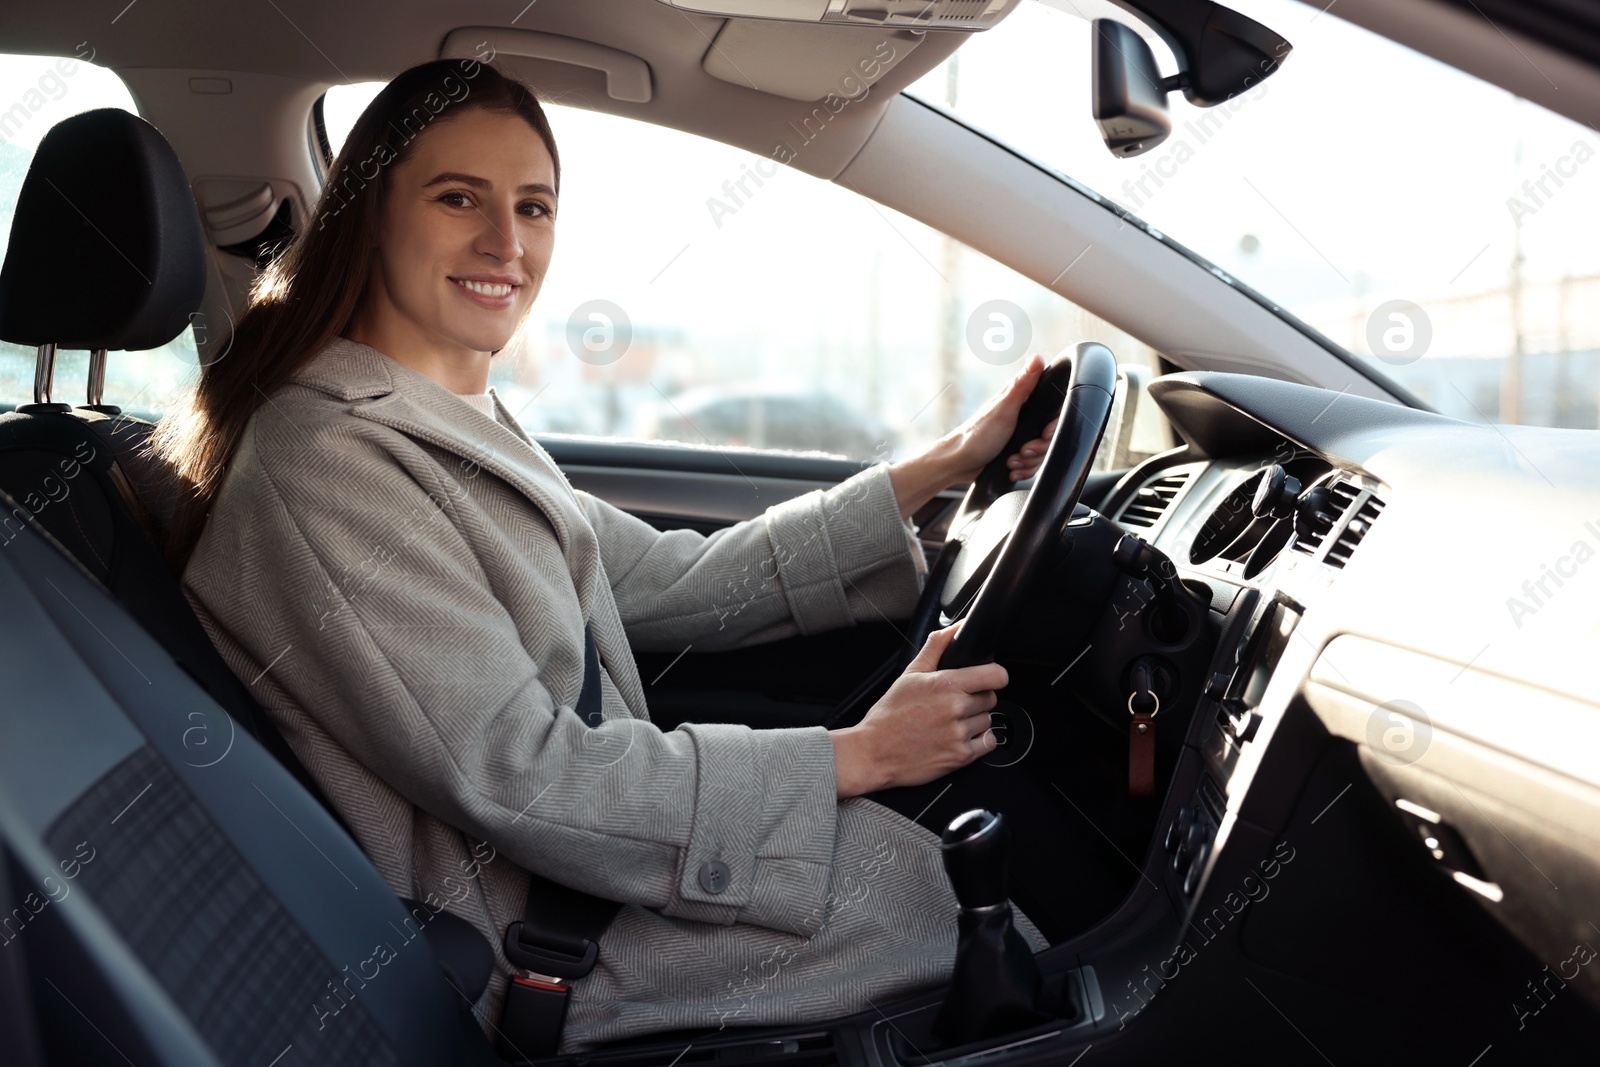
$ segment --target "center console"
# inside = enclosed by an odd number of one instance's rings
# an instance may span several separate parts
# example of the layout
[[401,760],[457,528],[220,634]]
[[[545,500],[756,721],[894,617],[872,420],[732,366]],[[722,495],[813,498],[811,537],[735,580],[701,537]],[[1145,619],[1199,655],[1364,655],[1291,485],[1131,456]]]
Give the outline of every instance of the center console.
[[1255,740],[1263,722],[1262,701],[1273,673],[1287,647],[1301,614],[1296,605],[1280,594],[1267,596],[1251,588],[1241,597],[1220,643],[1191,732],[1191,742],[1202,757],[1197,781],[1168,824],[1163,843],[1168,855],[1169,890],[1180,909],[1192,901],[1227,814],[1229,792],[1242,792],[1249,782],[1235,780],[1244,746]]

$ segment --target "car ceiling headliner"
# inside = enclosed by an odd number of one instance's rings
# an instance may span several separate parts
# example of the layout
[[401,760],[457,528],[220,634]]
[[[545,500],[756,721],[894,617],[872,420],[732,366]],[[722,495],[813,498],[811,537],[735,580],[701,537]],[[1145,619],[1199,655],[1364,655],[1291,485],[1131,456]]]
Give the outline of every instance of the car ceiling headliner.
[[685,13],[651,0],[535,0],[518,16],[523,0],[388,0],[384,4],[304,0],[237,0],[228,4],[198,0],[146,0],[123,7],[127,0],[107,0],[96,4],[6,5],[0,9],[0,40],[7,51],[71,56],[83,41],[95,50],[95,63],[119,69],[149,67],[255,72],[329,83],[383,80],[409,66],[435,58],[448,32],[463,26],[507,26],[589,39],[639,55],[652,65],[697,67],[722,19]]
[[[186,0],[99,0],[87,3],[0,5],[0,51],[71,56],[91,46],[98,64],[122,70],[146,68],[252,72],[330,84],[385,79],[408,66],[436,57],[449,31],[465,26],[508,26],[570,36],[629,52],[649,62],[657,80],[693,73],[703,78],[700,63],[725,19],[690,14],[652,0],[391,0],[385,4],[320,0],[235,0],[232,4]],[[1600,120],[1600,73],[1590,46],[1600,32],[1594,16],[1565,10],[1572,0],[1540,0],[1510,18],[1524,1],[1484,0],[1494,17],[1464,0],[1343,0],[1339,15],[1588,124]],[[934,32],[919,46],[916,68],[927,69],[965,40],[964,32]],[[890,72],[885,88],[896,91],[904,84]],[[828,27],[844,35],[882,30]],[[759,79],[760,66],[742,67]],[[1553,32],[1562,11],[1569,20]],[[1321,0],[1301,0],[1321,9]]]
[[[462,0],[446,4],[416,0],[392,0],[384,5],[320,0],[239,0],[226,4],[179,0],[106,0],[96,18],[85,18],[82,7],[0,6],[0,52],[79,56],[94,48],[94,62],[123,73],[141,104],[172,120],[170,93],[181,84],[168,74],[269,75],[311,87],[388,79],[405,68],[436,58],[453,30],[476,27],[528,30],[589,41],[639,57],[649,64],[653,95],[646,104],[608,98],[601,72],[504,54],[499,67],[539,88],[541,97],[674,127],[765,154],[780,140],[786,123],[801,123],[818,104],[761,91],[762,70],[798,54],[813,56],[822,67],[849,70],[844,58],[869,55],[876,43],[892,38],[903,57],[874,81],[871,103],[858,103],[828,125],[841,131],[795,160],[796,168],[827,179],[838,174],[868,137],[890,99],[953,52],[968,35],[961,31],[929,31],[920,37],[876,27],[802,25],[803,41],[772,34],[734,65],[752,84],[733,84],[709,73],[701,64],[727,19],[690,14],[654,0]],[[167,100],[145,100],[148,91],[169,94]],[[175,129],[175,142],[189,138],[188,130]],[[752,20],[777,29],[781,23]]]
[[[48,8],[20,5],[0,6],[0,52],[84,56],[93,47],[95,63],[120,70],[147,68],[258,73],[327,84],[385,80],[412,65],[437,58],[449,32],[464,27],[496,27],[538,31],[591,41],[638,56],[650,65],[658,91],[668,92],[679,79],[709,80],[731,93],[737,90],[704,74],[701,63],[726,19],[689,13],[651,0],[457,0],[447,4],[422,0],[390,0],[385,4],[299,0],[240,0],[222,5],[195,0],[136,0],[118,15],[126,0],[108,0],[91,19],[79,4]],[[921,62],[905,68],[913,76],[936,64],[967,36],[963,31],[928,32],[915,50]],[[880,40],[886,31],[878,27],[804,25],[796,28],[842,40]],[[740,67],[760,90],[760,65]],[[893,70],[883,80],[894,92],[903,87]]]

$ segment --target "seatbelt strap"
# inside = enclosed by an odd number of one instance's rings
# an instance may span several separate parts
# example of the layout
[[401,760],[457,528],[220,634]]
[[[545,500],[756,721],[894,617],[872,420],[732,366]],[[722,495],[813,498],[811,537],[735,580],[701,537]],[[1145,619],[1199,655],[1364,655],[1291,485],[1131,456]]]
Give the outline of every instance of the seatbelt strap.
[[[599,938],[622,905],[617,902],[604,900],[531,873],[522,918],[506,927],[504,943],[505,956],[519,969],[509,985],[502,1010],[497,1043],[502,1056],[517,1058],[555,1055],[558,1045],[570,995],[570,982],[591,973],[597,959]],[[599,659],[591,627],[586,624],[584,683],[573,710],[592,729],[603,719]]]
[[598,726],[602,720],[602,700],[599,657],[591,626],[585,623],[585,659],[583,684],[574,709],[580,718],[592,728]]

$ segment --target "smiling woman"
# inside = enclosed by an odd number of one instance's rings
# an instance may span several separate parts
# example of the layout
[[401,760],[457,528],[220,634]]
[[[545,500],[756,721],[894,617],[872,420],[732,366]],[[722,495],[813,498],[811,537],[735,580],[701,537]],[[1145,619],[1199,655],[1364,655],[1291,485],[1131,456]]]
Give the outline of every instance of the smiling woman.
[[[506,346],[537,297],[552,256],[559,167],[552,142],[518,135],[522,116],[472,108],[423,139],[412,156],[395,166],[380,222],[380,248],[367,299],[345,333],[463,394],[480,395],[487,389],[490,355]],[[447,169],[463,158],[475,159],[477,174]],[[481,145],[495,145],[492,153],[482,153]]]
[[[482,122],[520,122],[535,132],[542,149],[528,149],[529,138],[509,138],[524,153],[541,150],[552,210],[560,173],[554,138],[540,105],[527,88],[474,60],[423,64],[394,79],[362,114],[334,165],[318,209],[319,224],[309,228],[256,280],[248,310],[235,329],[231,359],[210,363],[172,418],[162,420],[153,444],[175,467],[186,490],[173,516],[168,557],[179,566],[193,547],[229,460],[253,412],[333,339],[349,332],[376,339],[388,332],[374,324],[394,311],[415,325],[424,309],[440,313],[446,296],[461,300],[469,296],[457,286],[449,289],[433,251],[420,267],[409,258],[433,246],[450,216],[479,218],[482,208],[463,206],[470,193],[434,185],[447,156],[431,146],[440,136],[455,144],[463,119],[474,133]],[[423,328],[431,340],[446,332],[451,344],[464,341],[454,330],[469,330],[472,342],[488,341],[479,352],[502,348],[520,321],[508,313],[490,322],[453,311]],[[472,107],[454,112],[428,102],[465,99],[471,93]],[[396,340],[393,359],[418,359],[415,346]],[[500,169],[530,162],[494,153]],[[371,184],[361,169],[389,160]],[[380,232],[388,238],[386,255],[368,237]],[[392,195],[382,196],[404,170],[406,177]],[[419,150],[424,153],[422,166],[405,167]],[[506,212],[507,226],[519,240],[521,231]],[[452,121],[425,123],[443,111]],[[530,284],[523,313],[538,289]],[[546,263],[551,238],[543,240]]]
[[[590,894],[609,922],[593,970],[574,973],[561,1042],[566,1051],[657,1029],[725,1022],[815,1021],[946,978],[954,957],[953,898],[934,834],[865,794],[933,782],[996,748],[990,713],[1009,677],[998,663],[939,670],[955,628],[937,631],[884,696],[853,726],[755,730],[730,722],[690,722],[668,733],[652,724],[632,650],[725,649],[912,612],[927,567],[909,517],[948,485],[969,481],[1005,449],[1044,365],[1034,358],[970,419],[913,457],[874,467],[710,536],[656,528],[572,486],[487,387],[490,357],[514,336],[543,286],[553,253],[561,163],[541,106],[529,89],[482,64],[439,60],[399,74],[358,118],[322,195],[322,224],[306,228],[257,283],[228,359],[207,365],[187,407],[163,420],[157,442],[189,484],[169,541],[189,599],[230,668],[255,694],[396,893],[427,901],[486,843],[509,861],[486,870],[454,908],[494,945],[499,966],[480,1004],[481,1021],[525,1019],[511,979],[528,969],[507,933],[528,907],[556,922],[569,911],[530,886]],[[780,954],[794,965],[771,977],[774,996],[730,1008],[730,976]],[[454,78],[471,94],[414,132],[402,123]],[[1053,423],[1006,458],[1013,480],[1038,470]],[[870,896],[837,902],[839,878],[869,865],[880,875]],[[731,615],[718,592],[737,584],[749,593]],[[1016,924],[1034,949],[1046,938],[1020,913]],[[360,167],[386,158],[370,180]]]

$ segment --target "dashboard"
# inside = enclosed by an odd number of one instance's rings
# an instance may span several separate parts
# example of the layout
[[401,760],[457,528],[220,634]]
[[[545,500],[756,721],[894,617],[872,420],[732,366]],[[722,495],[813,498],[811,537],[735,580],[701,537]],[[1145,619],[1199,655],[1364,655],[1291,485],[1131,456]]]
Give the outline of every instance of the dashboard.
[[[1109,1021],[1124,1024],[1148,1005],[1152,973],[1163,986],[1323,834],[1361,808],[1355,790],[1371,795],[1420,869],[1427,894],[1479,911],[1539,960],[1571,959],[1575,937],[1600,938],[1600,805],[1600,683],[1592,670],[1600,622],[1600,433],[1467,424],[1426,412],[1268,379],[1186,372],[1158,379],[1148,388],[1185,443],[1129,472],[1102,503],[1104,513],[1172,558],[1186,586],[1209,599],[1218,639],[1144,875],[1173,918],[1165,955],[1127,937],[1091,954]],[[1328,981],[1339,965],[1326,947],[1315,964],[1267,944],[1258,934],[1245,953],[1307,983]],[[1324,869],[1326,907],[1363,893],[1361,861]],[[1566,985],[1600,1005],[1600,968],[1575,968]],[[1151,899],[1131,902],[1108,926],[1149,923]],[[1332,746],[1349,755],[1342,771],[1329,771]]]

